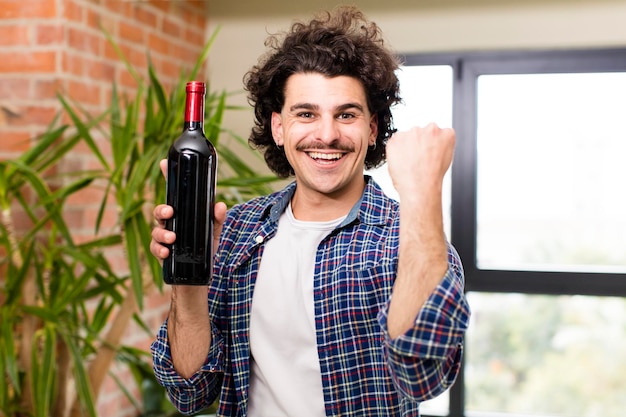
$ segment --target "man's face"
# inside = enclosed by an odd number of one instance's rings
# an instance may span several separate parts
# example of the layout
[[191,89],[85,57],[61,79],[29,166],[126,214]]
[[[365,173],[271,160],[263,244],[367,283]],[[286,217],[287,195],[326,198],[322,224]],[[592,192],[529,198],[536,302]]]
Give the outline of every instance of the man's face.
[[294,169],[299,191],[318,193],[335,198],[346,194],[352,196],[361,194],[364,186],[363,173],[365,157],[369,146],[375,144],[377,133],[376,118],[369,113],[364,88],[357,79],[346,76],[340,76],[329,78],[317,73],[299,73],[290,76],[285,87],[285,102],[281,113],[272,113],[272,132],[276,144],[284,147],[287,158]]

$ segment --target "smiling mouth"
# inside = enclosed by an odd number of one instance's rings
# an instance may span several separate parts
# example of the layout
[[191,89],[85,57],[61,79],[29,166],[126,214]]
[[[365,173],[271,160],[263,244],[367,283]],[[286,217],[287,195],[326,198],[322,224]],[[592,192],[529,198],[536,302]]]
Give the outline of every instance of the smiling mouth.
[[309,157],[316,161],[316,162],[323,163],[331,163],[337,161],[342,158],[344,154],[339,152],[335,153],[308,152]]

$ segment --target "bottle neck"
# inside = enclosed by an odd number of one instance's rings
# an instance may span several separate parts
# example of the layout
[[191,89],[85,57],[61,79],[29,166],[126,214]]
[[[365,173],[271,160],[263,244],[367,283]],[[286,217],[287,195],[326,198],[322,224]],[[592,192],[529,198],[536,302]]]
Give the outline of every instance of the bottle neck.
[[186,101],[184,125],[184,130],[194,130],[203,128],[204,116],[204,94],[200,92],[192,92],[188,91],[186,97]]
[[183,130],[188,130],[192,131],[195,130],[199,130],[203,131],[203,122],[197,121],[185,121],[183,126]]

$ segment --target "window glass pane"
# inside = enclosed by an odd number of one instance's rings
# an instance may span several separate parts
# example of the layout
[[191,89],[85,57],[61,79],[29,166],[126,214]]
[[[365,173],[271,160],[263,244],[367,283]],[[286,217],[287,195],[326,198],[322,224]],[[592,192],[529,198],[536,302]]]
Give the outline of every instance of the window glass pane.
[[626,123],[626,73],[584,73],[569,74],[485,75],[479,77],[477,87],[477,265],[482,269],[546,270],[592,272],[626,272],[626,251],[624,247],[626,228],[624,181],[626,177]]
[[566,296],[541,296],[513,294],[468,293],[473,312],[472,321],[466,340],[465,380],[467,416],[485,416],[484,412],[536,416],[598,417],[622,417],[626,408],[624,377],[626,373],[626,299],[614,297]]
[[[432,66],[405,66],[400,68],[397,73],[400,82],[401,94],[403,102],[392,109],[395,127],[400,131],[407,130],[414,126],[424,126],[432,121],[442,127],[452,127],[452,94],[453,76],[452,67],[445,65]],[[386,165],[366,172],[374,177],[388,195],[397,200],[398,196],[389,177]],[[444,210],[444,223],[447,234],[450,238],[450,169],[444,180],[443,204]]]

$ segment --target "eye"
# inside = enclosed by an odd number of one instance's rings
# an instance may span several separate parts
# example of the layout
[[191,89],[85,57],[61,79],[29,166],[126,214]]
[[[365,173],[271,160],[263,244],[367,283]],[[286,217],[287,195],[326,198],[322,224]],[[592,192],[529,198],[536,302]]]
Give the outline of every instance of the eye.
[[299,112],[298,114],[297,112],[297,116],[301,118],[312,118],[314,116],[312,112]]
[[343,113],[339,114],[338,118],[344,120],[351,119],[357,116],[354,115],[356,114],[345,112],[347,113]]

